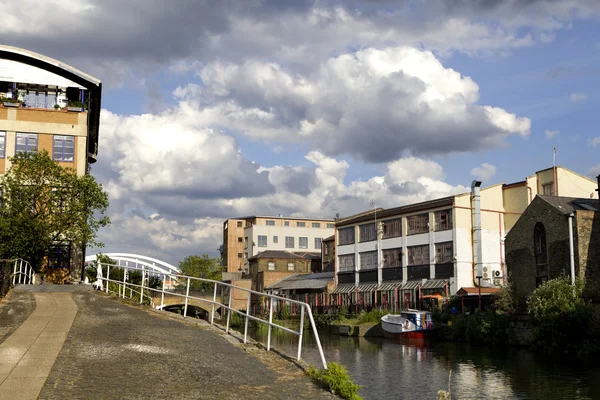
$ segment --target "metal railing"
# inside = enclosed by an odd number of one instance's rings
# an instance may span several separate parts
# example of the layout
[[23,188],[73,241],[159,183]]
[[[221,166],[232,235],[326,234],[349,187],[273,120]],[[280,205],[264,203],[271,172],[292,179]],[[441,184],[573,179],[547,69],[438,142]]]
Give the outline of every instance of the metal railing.
[[9,260],[9,262],[14,262],[14,266],[12,276],[12,282],[13,286],[17,284],[32,284],[34,272],[32,266],[26,260],[20,259]]
[[[221,307],[227,311],[225,332],[229,334],[232,312],[245,318],[243,343],[247,344],[249,320],[251,320],[268,325],[268,332],[266,348],[269,352],[271,348],[271,335],[273,327],[298,336],[298,342],[297,361],[301,359],[305,314],[308,317],[324,369],[327,369],[327,365],[310,306],[306,303],[241,287],[231,284],[219,281],[182,275],[166,274],[158,274],[154,271],[143,268],[138,268],[108,264],[97,262],[97,279],[94,285],[101,290],[116,293],[121,297],[125,298],[128,289],[130,299],[134,294],[139,295],[139,301],[142,305],[144,297],[150,298],[153,303],[152,293],[160,293],[161,299],[160,305],[152,305],[156,308],[165,308],[165,295],[182,297],[184,301],[183,317],[187,317],[189,300],[201,301],[211,305],[210,318],[209,324],[214,325],[216,307]],[[297,331],[273,322],[274,302],[281,304],[295,304],[300,310],[299,327]],[[190,295],[190,288],[193,281],[208,283],[214,286],[212,300]],[[259,297],[268,298],[268,320],[251,314],[251,305],[252,295]],[[241,311],[232,307],[233,296],[234,290],[245,292],[247,296],[247,306],[245,311]],[[166,290],[166,280],[176,278],[181,283],[185,282],[185,294]],[[150,276],[158,276],[162,278],[162,287],[159,289],[150,287],[145,283]],[[142,271],[141,285],[128,281],[128,271]],[[118,280],[110,278],[111,268],[113,271],[123,269],[123,278]],[[227,289],[227,304],[223,304],[223,296],[217,296],[219,287]],[[109,283],[117,284],[118,292],[109,289]],[[103,268],[106,268],[106,277],[104,277]]]

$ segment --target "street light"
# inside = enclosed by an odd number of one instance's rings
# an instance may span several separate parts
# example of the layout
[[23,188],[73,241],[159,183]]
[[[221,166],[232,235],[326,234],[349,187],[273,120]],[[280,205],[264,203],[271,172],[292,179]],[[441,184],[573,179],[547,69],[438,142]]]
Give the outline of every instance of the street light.
[[476,276],[476,277],[478,280],[478,292],[479,308],[480,313],[482,308],[481,299],[481,279],[484,277],[480,276]]

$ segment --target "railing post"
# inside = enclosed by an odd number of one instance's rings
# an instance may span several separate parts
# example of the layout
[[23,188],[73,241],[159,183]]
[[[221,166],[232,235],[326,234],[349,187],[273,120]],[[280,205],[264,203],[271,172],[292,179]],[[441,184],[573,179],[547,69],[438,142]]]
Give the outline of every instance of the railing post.
[[165,287],[166,285],[166,274],[163,274],[163,278],[161,296],[161,311],[164,307]]
[[186,295],[185,300],[184,313],[184,317],[188,316],[187,315],[188,302],[189,298],[190,284],[190,279],[188,276],[187,280]]
[[143,302],[144,285],[145,277],[145,270],[142,270],[142,277],[140,293],[140,304],[144,303]]
[[303,337],[304,323],[304,319],[305,307],[307,306],[301,306],[300,324],[299,329],[299,337],[298,352],[297,359],[299,362],[301,358],[302,344]]
[[313,332],[319,352],[323,365],[323,369],[327,369],[327,365],[323,351],[320,340],[313,317],[310,307],[308,307],[307,311]]
[[269,319],[268,334],[267,347],[267,351],[270,351],[271,338],[272,326],[271,326],[273,318],[273,300],[271,297],[269,300]]
[[233,292],[233,287],[230,286],[229,288],[230,290],[229,291],[228,310],[226,326],[226,332],[228,335],[230,322],[231,312],[232,298]]
[[15,259],[15,263],[13,271],[13,287],[16,283],[17,273],[17,267],[18,259]]
[[217,284],[215,281],[214,286],[213,301],[212,306],[211,321],[211,325],[215,324],[214,323],[215,306],[217,293]]
[[124,267],[123,269],[123,285],[122,298],[125,298],[126,282],[127,275],[127,271]]
[[23,270],[22,272],[23,266],[23,261],[21,258],[19,265],[19,284],[23,283],[22,282],[22,280]]
[[244,344],[248,343],[247,342],[247,335],[249,320],[248,316],[250,315],[251,299],[251,294],[252,293],[248,292],[248,297],[247,306],[245,323],[244,340]]
[[110,292],[109,291],[109,287],[110,271],[110,265],[107,264],[107,269],[106,286],[106,293]]

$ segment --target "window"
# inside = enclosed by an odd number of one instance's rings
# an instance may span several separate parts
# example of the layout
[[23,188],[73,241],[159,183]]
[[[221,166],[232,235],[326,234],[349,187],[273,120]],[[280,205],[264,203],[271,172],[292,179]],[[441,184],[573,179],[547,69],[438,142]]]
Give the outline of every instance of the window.
[[314,222],[311,224],[312,228],[321,228],[321,223],[316,223]]
[[543,195],[554,195],[554,183],[552,182],[553,183],[542,184],[542,189]]
[[423,233],[428,232],[428,214],[421,214],[407,217],[408,235]]
[[402,248],[396,248],[392,249],[386,249],[382,251],[383,261],[383,268],[393,268],[402,267]]
[[445,210],[439,211],[434,213],[435,223],[435,231],[449,230],[453,228],[452,223],[452,209],[447,209],[449,210]]
[[339,258],[339,272],[347,272],[354,271],[355,269],[355,258],[354,254],[350,254],[348,255],[340,255]]
[[360,225],[359,230],[359,241],[362,242],[371,241],[376,240],[376,230],[375,223],[368,223],[370,224],[366,224]]
[[66,268],[70,266],[70,260],[71,256],[70,247],[70,243],[68,244],[59,244],[51,245],[48,250],[48,268]]
[[242,228],[243,226],[243,222],[241,221],[237,221],[237,226],[238,228]]
[[241,258],[239,259],[243,258],[243,253],[238,253],[238,258]]
[[268,262],[268,270],[273,271],[275,270],[275,262]]
[[541,285],[548,280],[548,264],[547,257],[546,234],[544,225],[541,223],[537,223],[534,228],[534,244],[536,283],[536,287]]
[[296,227],[305,227],[306,223],[305,225],[305,222],[296,222]]
[[238,237],[238,243],[243,243],[243,238],[242,237]]
[[245,249],[248,248],[248,237],[245,237],[244,242],[244,247]]
[[295,243],[294,237],[285,237],[285,248],[294,248],[295,246],[294,241]]
[[264,236],[258,235],[258,247],[267,247],[267,236]]
[[329,229],[333,229],[335,226],[335,224],[331,223],[327,223],[326,227]]
[[321,249],[322,245],[322,238],[314,238],[314,248],[317,249]]
[[436,253],[435,258],[435,263],[438,264],[453,263],[453,242],[446,242],[444,243],[439,243],[435,244]]
[[355,229],[354,227],[350,227],[348,228],[340,229],[339,232],[339,245],[343,245],[354,244],[355,242]]
[[16,153],[21,152],[30,153],[37,152],[38,142],[38,135],[36,134],[21,133],[17,133],[16,140]]
[[269,226],[275,226],[275,221],[273,220],[266,220],[266,225]]
[[[325,246],[323,249],[325,255],[328,255],[329,253],[329,246]],[[1,191],[0,193],[1,195]],[[1,202],[0,204],[1,206]]]
[[0,132],[0,158],[5,158],[5,150],[6,144],[5,146],[6,140],[6,132]]
[[244,254],[245,259],[248,259],[248,254],[246,251]]
[[383,239],[391,238],[396,237],[400,237],[402,234],[402,219],[400,218],[384,221],[382,225],[383,229]]
[[273,236],[273,242],[274,244],[278,244],[278,236]]
[[360,266],[361,270],[377,269],[377,251],[370,251],[368,252],[364,252],[360,253]]
[[308,237],[300,237],[299,240],[299,248],[303,249],[307,249],[308,247]]
[[61,136],[55,135],[53,138],[53,145],[52,156],[53,160],[66,162],[70,162],[74,161],[74,145],[75,137],[71,136]]
[[408,266],[423,265],[429,265],[429,245],[423,245],[421,246],[413,246],[407,248],[408,256]]
[[284,221],[284,226],[290,226],[290,222],[288,221]]
[[294,271],[295,269],[295,263],[291,262],[287,264],[287,267],[288,271]]

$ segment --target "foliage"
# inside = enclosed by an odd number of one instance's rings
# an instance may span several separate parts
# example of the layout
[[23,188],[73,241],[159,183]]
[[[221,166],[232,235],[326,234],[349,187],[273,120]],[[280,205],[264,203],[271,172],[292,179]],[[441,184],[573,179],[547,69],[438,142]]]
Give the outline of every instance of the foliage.
[[578,306],[585,303],[581,296],[583,285],[581,280],[577,281],[575,287],[571,286],[568,277],[564,276],[549,281],[534,290],[527,301],[528,310],[533,317],[538,320],[546,319],[550,320],[562,317],[566,314],[574,312]]
[[[189,256],[179,263],[179,267],[182,275],[220,281],[222,268],[219,263],[218,259],[211,258],[205,254],[201,256],[195,255]],[[204,291],[213,287],[213,284],[196,280],[190,280],[190,290]],[[184,287],[188,284],[184,278],[180,283],[180,287]]]
[[319,328],[327,327],[333,324],[333,323],[342,321],[343,317],[341,313],[333,313],[329,314],[316,314],[313,316],[315,323],[316,327]]
[[0,179],[0,186],[3,186],[3,199],[0,203],[0,258],[9,258],[20,257],[26,259],[38,272],[51,244],[85,243],[91,246],[100,247],[104,245],[96,240],[98,228],[109,225],[110,221],[104,214],[109,204],[107,195],[91,175],[78,176],[73,169],[61,167],[56,161],[52,160],[46,150],[36,153],[19,153],[11,158],[12,166]]
[[307,373],[317,383],[328,389],[336,395],[344,399],[351,400],[361,400],[362,398],[358,393],[360,386],[354,383],[345,368],[341,365],[333,362],[327,364],[328,370],[319,370],[309,366]]
[[378,322],[382,319],[380,318],[384,316],[389,312],[385,310],[374,309],[368,312],[362,311],[361,311],[358,316],[358,321],[361,325],[363,323],[374,322]]
[[279,319],[283,320],[287,320],[290,316],[290,308],[288,304],[286,303],[284,303],[281,307],[278,314]]
[[513,284],[512,283],[502,288],[499,292],[494,295],[493,302],[491,307],[497,314],[504,315],[511,315],[515,313],[517,309],[518,301],[517,297],[516,297]]

